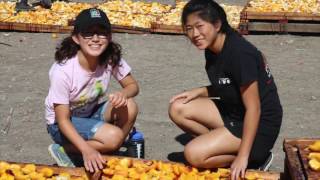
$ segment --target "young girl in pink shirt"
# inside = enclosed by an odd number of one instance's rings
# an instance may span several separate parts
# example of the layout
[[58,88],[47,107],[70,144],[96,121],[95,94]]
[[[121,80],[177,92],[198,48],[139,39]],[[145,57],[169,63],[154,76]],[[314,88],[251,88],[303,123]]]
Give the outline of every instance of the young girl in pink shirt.
[[[121,49],[120,45],[112,41],[111,25],[105,13],[99,9],[91,8],[82,11],[76,18],[73,31],[69,37],[65,38],[56,50],[55,57],[56,62],[52,66],[49,73],[50,81],[50,86],[48,95],[45,100],[46,110],[47,129],[55,143],[49,146],[49,151],[60,166],[74,166],[67,153],[76,154],[81,154],[86,169],[92,172],[102,168],[104,161],[100,153],[109,153],[118,150],[123,143],[134,123],[138,112],[138,108],[133,98],[138,94],[139,90],[138,84],[131,74],[131,68],[121,57]],[[107,90],[112,75],[120,84],[123,89],[107,94]]]

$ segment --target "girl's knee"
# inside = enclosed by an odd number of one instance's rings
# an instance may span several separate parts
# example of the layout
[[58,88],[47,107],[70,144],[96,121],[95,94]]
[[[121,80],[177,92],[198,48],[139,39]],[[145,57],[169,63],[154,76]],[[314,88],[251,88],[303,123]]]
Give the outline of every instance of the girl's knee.
[[107,132],[108,134],[107,138],[104,140],[104,144],[106,147],[106,149],[114,151],[115,150],[119,149],[122,144],[124,140],[124,136],[123,131],[119,128],[115,127],[111,129],[109,128]]
[[110,144],[106,145],[106,148],[110,149],[111,151],[115,151],[119,149],[123,143],[123,139],[114,139]]
[[[120,124],[126,123],[125,124],[129,123],[132,124],[135,122],[138,112],[138,107],[136,103],[133,99],[134,98],[129,98],[131,99],[128,99],[127,105],[116,110],[114,112],[114,115],[116,115],[116,117],[115,119],[120,121],[121,122]],[[112,117],[113,115],[113,114],[111,115]]]
[[169,105],[169,110],[168,108],[169,115],[173,121],[175,121],[177,116],[181,115],[183,112],[185,108],[185,104],[182,103],[182,100],[177,100],[175,101]]
[[201,155],[202,154],[198,152],[197,148],[189,145],[186,145],[185,148],[184,153],[185,157],[189,164],[190,163],[192,166],[197,167],[202,167],[205,161],[205,157],[204,159]]
[[182,101],[183,100],[177,100],[173,102],[172,102],[169,107],[169,112],[178,112],[178,113],[182,111],[184,109],[184,105]]
[[135,102],[133,98],[129,98],[128,101],[127,105],[129,113],[129,115],[136,116],[138,113],[138,106],[136,102]]

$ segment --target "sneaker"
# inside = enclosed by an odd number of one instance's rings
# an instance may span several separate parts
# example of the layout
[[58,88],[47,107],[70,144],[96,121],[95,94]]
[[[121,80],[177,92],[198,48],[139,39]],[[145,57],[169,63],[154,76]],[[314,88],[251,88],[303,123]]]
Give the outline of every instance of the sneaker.
[[42,7],[47,8],[45,9],[50,9],[52,5],[52,1],[50,0],[41,0],[40,2]]
[[57,162],[58,166],[67,167],[75,167],[75,166],[69,157],[64,150],[64,148],[58,144],[51,144],[50,146],[49,144],[48,150],[50,154],[54,159]]
[[274,156],[272,152],[270,152],[270,153],[266,160],[259,168],[260,171],[268,171],[272,163]]
[[36,10],[26,2],[22,1],[21,2],[17,2],[15,8],[15,9],[17,12],[24,11],[29,11]]

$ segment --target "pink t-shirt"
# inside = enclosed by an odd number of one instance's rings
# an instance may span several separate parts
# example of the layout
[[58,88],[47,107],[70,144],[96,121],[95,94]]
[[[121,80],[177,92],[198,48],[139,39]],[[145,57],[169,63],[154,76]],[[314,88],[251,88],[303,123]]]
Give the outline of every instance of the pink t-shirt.
[[50,85],[48,96],[46,97],[45,104],[46,109],[45,116],[48,124],[53,124],[55,120],[54,104],[65,104],[69,105],[72,115],[78,117],[87,117],[93,113],[93,109],[99,104],[104,103],[107,99],[107,93],[108,85],[111,79],[111,75],[118,81],[122,80],[125,76],[129,74],[132,68],[124,61],[126,60],[121,59],[118,66],[117,64],[113,69],[111,65],[105,66],[98,66],[95,72],[89,72],[83,69],[79,63],[78,57],[76,56],[61,64],[54,63],[49,71]]

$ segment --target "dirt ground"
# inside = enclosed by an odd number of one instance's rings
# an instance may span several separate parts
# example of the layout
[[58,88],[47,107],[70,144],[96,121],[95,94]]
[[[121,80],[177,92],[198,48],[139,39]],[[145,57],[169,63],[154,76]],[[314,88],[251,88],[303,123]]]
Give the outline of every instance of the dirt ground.
[[[136,100],[140,108],[139,115],[135,126],[144,133],[146,141],[146,159],[177,160],[182,155],[183,145],[187,139],[183,132],[176,127],[169,119],[167,111],[169,98],[182,90],[207,85],[208,81],[204,68],[204,61],[203,52],[197,50],[184,36],[151,34],[139,35],[120,33],[116,33],[113,38],[123,46],[123,56],[133,68],[133,75],[139,82],[141,90]],[[53,164],[54,162],[47,152],[47,147],[52,141],[46,131],[44,115],[44,100],[47,94],[49,82],[48,77],[48,70],[54,61],[53,57],[56,45],[67,34],[58,34],[58,38],[53,38],[51,33],[33,33],[0,31],[0,160],[23,162],[31,162],[45,164]],[[285,138],[308,137],[320,137],[320,71],[319,54],[320,36],[282,35],[250,35],[244,36],[266,54],[277,84],[284,111],[283,123],[280,135],[273,149],[275,157],[271,170],[276,171],[283,171],[284,155],[282,143]],[[244,1],[219,1],[236,4],[244,4]],[[120,87],[113,80],[110,91]]]

